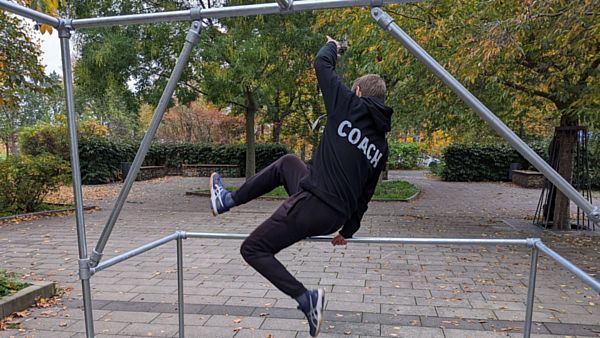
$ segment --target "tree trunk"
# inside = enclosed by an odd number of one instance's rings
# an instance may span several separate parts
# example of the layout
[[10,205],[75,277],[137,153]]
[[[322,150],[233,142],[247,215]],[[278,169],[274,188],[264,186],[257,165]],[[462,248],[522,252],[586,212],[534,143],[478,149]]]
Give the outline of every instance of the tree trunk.
[[10,135],[9,138],[7,146],[7,155],[9,154],[14,156],[19,154],[19,151],[17,143],[17,135],[18,134],[14,133]]
[[[558,173],[570,183],[572,182],[574,152],[577,141],[577,133],[573,131],[560,131],[557,133],[558,151]],[[557,190],[554,205],[553,228],[559,230],[570,230],[570,200],[561,192]],[[573,126],[577,124],[577,120],[569,116],[561,116],[561,127]]]
[[254,100],[253,93],[247,88],[245,92],[246,108],[246,164],[245,175],[246,181],[256,173],[255,163],[255,153],[254,130],[254,122],[256,111],[256,105]]

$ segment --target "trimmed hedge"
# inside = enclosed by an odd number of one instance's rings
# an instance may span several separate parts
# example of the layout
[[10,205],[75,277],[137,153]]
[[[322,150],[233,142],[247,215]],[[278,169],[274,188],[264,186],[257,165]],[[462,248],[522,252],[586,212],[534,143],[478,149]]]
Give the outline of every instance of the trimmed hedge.
[[[443,180],[448,181],[507,181],[509,178],[509,171],[511,163],[521,163],[525,169],[531,165],[512,148],[507,145],[484,145],[474,144],[470,145],[460,144],[452,144],[444,150],[444,158],[445,166],[442,176]],[[529,145],[543,158],[547,160],[547,143],[543,142],[537,142]]]
[[[231,164],[240,166],[243,173],[245,169],[245,163],[246,149],[245,145],[217,145],[182,143],[168,143],[164,144],[152,144],[145,159],[144,165],[165,166],[179,168],[183,164]],[[119,180],[121,171],[121,162],[132,162],[139,144],[123,143],[103,138],[83,138],[79,143],[82,180],[84,184],[100,184]],[[262,169],[289,152],[286,146],[277,144],[256,144],[256,167],[257,171]]]
[[388,165],[390,169],[418,169],[418,161],[421,154],[420,143],[389,143],[390,154],[388,161]]

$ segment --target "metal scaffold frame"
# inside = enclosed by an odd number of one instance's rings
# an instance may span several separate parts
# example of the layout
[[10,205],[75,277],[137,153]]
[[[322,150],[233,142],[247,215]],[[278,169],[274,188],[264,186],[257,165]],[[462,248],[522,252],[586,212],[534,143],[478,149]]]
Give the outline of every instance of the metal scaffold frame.
[[[190,238],[219,239],[245,239],[247,234],[196,233],[180,231],[101,262],[104,249],[164,114],[193,48],[198,41],[202,25],[200,20],[204,18],[214,19],[241,16],[288,13],[302,11],[350,7],[372,7],[371,16],[383,30],[387,31],[402,44],[420,61],[449,87],[471,108],[564,194],[588,215],[593,222],[600,223],[600,208],[594,206],[581,195],[483,104],[401,29],[381,7],[385,5],[418,2],[422,0],[278,0],[274,3],[220,7],[204,9],[194,8],[187,10],[78,19],[54,17],[5,0],[0,0],[0,8],[37,22],[50,25],[58,30],[61,46],[64,88],[67,107],[71,162],[79,254],[78,266],[82,289],[86,334],[88,338],[94,337],[94,327],[90,279],[96,273],[128,259],[172,241],[177,241],[177,252],[179,336],[184,338],[183,250],[183,239]],[[73,30],[121,25],[144,24],[176,21],[193,21],[186,35],[184,45],[171,75],[155,110],[149,127],[144,136],[123,186],[94,250],[89,254],[87,248],[81,179],[73,91],[73,77],[70,50],[71,34]],[[600,282],[542,243],[541,239],[485,239],[411,238],[353,238],[348,242],[357,243],[402,244],[492,245],[519,245],[531,248],[531,261],[525,320],[524,337],[529,337],[531,330],[538,255],[541,251],[570,271],[596,291],[600,293]],[[315,237],[307,240],[316,241],[330,241],[331,237]]]

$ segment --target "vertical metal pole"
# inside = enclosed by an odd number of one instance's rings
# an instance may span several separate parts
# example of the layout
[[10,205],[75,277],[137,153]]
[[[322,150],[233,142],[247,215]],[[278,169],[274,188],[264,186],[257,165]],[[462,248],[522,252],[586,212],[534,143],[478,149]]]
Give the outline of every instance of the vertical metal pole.
[[524,338],[529,338],[531,333],[532,325],[532,320],[534,301],[535,293],[535,289],[537,269],[537,264],[539,252],[534,242],[534,245],[531,250],[531,260],[527,299],[525,320],[524,329]]
[[[68,117],[68,127],[70,143],[71,167],[72,172],[73,190],[75,202],[75,214],[76,222],[79,254],[80,272],[87,267],[88,258],[83,205],[82,187],[78,149],[77,129],[73,95],[73,82],[70,49],[70,39],[71,35],[70,28],[66,26],[63,20],[59,28],[59,35],[61,46],[63,77]],[[82,285],[83,303],[86,331],[87,337],[94,338],[93,317],[89,273],[80,273],[80,277]]]
[[121,211],[130,190],[136,178],[140,168],[149,149],[151,142],[155,135],[164,114],[175,90],[181,74],[184,70],[194,45],[198,42],[201,25],[200,21],[194,21],[188,32],[184,45],[171,75],[160,99],[150,124],[145,134],[131,167],[126,179],[98,242],[90,257],[91,265],[95,267],[101,259],[105,246]]
[[180,235],[177,239],[177,269],[178,291],[178,300],[179,338],[185,338],[184,329],[184,296],[183,287],[184,289],[183,280],[183,239]]
[[372,9],[371,13],[373,18],[380,26],[384,30],[389,31],[398,40],[421,62],[457,95],[485,121],[516,150],[534,166],[566,196],[583,210],[596,223],[600,222],[600,208],[594,206],[588,201],[570,184],[524,142],[481,102],[458,81],[396,24],[391,16],[378,7]]

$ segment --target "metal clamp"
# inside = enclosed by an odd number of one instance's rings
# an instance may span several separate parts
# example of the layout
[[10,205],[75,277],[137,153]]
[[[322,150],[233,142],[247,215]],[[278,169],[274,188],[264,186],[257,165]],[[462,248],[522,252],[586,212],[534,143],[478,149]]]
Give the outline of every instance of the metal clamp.
[[84,258],[86,259],[80,259],[78,260],[79,268],[79,276],[81,280],[89,280],[92,275],[91,269],[90,266],[89,258]]
[[293,4],[294,0],[276,0],[279,6],[281,11],[291,11],[293,8]]
[[96,267],[102,258],[103,254],[98,252],[94,249],[91,254],[89,260],[89,265],[92,267]]
[[183,239],[187,239],[187,233],[188,232],[184,231],[179,230],[181,231],[176,231],[177,237],[178,238]]
[[70,38],[71,36],[71,31],[75,29],[73,28],[72,23],[72,19],[60,19],[60,21],[58,27],[57,26],[58,34],[59,38]]
[[199,33],[201,29],[201,25],[200,21],[194,21],[191,26],[186,36],[186,42],[188,42],[192,44],[193,45],[197,43],[200,37]]
[[191,9],[190,10],[190,16],[191,20],[195,21],[200,20],[202,19],[201,12],[202,12],[202,8],[200,7],[196,7]]
[[590,214],[590,219],[596,224],[600,224],[600,207],[596,206],[595,206]]
[[371,15],[374,20],[385,30],[387,30],[390,25],[394,22],[393,18],[379,7],[373,7],[371,11]]
[[371,7],[382,7],[384,4],[383,0],[371,0]]
[[541,243],[543,241],[539,238],[528,238],[526,239],[527,243],[527,247],[531,248],[535,248],[537,245],[537,243]]

